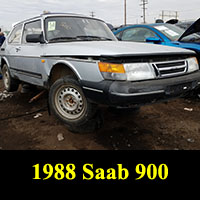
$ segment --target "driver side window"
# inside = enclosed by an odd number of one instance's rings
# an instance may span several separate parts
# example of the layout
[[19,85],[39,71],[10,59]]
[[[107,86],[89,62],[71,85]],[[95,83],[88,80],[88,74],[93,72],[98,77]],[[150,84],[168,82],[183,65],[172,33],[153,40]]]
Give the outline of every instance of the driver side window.
[[30,34],[41,34],[42,32],[41,21],[39,20],[25,24],[24,29],[22,40],[23,45],[25,42],[25,44],[27,43],[26,40],[26,36]]
[[131,28],[124,31],[122,36],[122,40],[125,41],[129,41],[142,42],[146,42],[146,39],[150,37],[158,37],[154,32],[149,29],[141,27],[136,27],[138,28]]

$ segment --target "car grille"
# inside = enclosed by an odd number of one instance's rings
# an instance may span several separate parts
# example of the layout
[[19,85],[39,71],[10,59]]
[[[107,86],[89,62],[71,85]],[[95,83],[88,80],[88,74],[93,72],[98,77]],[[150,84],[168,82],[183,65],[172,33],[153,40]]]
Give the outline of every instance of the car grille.
[[182,60],[180,61],[175,61],[161,62],[152,64],[154,68],[156,71],[158,77],[165,77],[179,75],[186,73],[188,69],[188,65],[186,60]]

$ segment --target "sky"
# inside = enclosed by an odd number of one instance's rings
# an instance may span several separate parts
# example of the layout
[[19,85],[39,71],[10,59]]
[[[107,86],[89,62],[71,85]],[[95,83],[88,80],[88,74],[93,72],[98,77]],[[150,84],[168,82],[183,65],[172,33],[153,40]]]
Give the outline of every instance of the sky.
[[[62,12],[82,14],[89,16],[94,12],[95,17],[99,18],[103,20],[116,26],[120,25],[124,23],[124,0],[10,0],[8,1],[4,0],[0,0],[0,26],[4,30],[10,30],[14,23],[28,18],[36,16],[41,14],[44,10],[54,12]],[[199,0],[146,0],[148,1],[146,13],[146,19],[147,23],[152,23],[161,16],[162,10],[171,11],[178,11],[178,15],[180,20],[195,20],[200,18],[200,7]],[[141,0],[127,0],[127,23],[131,24],[140,23],[142,22],[142,13]],[[169,19],[166,16],[165,20]]]

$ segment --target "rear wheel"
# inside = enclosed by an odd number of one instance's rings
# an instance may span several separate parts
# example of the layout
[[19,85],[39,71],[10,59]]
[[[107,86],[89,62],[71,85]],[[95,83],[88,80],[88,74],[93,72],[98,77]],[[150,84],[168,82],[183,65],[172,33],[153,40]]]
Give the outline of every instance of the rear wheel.
[[8,68],[7,64],[4,64],[2,70],[3,81],[5,89],[9,92],[13,92],[18,90],[19,84],[18,80],[12,78],[10,74],[10,72]]
[[97,110],[97,106],[95,104],[91,104],[87,99],[84,94],[77,80],[70,76],[65,76],[67,77],[61,78],[58,80],[51,86],[49,94],[49,105],[51,110],[56,117],[57,117],[71,128],[71,130],[77,127],[83,126],[84,125],[88,123],[95,115]]

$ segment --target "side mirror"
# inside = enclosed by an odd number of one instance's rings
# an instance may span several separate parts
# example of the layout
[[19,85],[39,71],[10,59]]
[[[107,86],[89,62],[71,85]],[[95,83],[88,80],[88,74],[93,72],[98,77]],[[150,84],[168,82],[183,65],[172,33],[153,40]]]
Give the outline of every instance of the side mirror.
[[43,34],[30,34],[26,36],[26,42],[29,43],[45,43],[43,36]]
[[163,41],[159,38],[155,37],[148,37],[150,38],[146,38],[146,42],[153,43],[157,43],[158,44],[162,42]]

